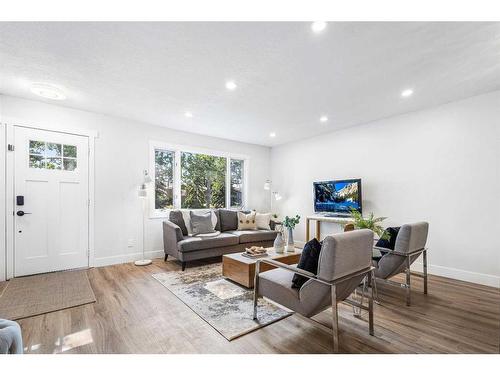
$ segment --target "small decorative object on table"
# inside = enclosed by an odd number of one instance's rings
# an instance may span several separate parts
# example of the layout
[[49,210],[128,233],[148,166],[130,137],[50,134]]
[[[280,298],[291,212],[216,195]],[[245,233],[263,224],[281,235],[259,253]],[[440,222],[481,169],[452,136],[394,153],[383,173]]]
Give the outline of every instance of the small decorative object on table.
[[280,253],[284,253],[285,247],[284,236],[283,231],[283,227],[280,223],[279,227],[277,224],[276,228],[278,231],[278,233],[276,237],[274,242],[274,246],[273,246],[276,252],[277,253],[282,254]]
[[296,215],[295,217],[290,217],[286,216],[283,222],[283,226],[287,228],[288,230],[287,244],[286,248],[287,252],[294,252],[295,250],[293,236],[293,230],[297,224],[299,224],[300,220],[300,216]]
[[263,247],[253,246],[249,248],[246,248],[244,253],[241,255],[250,258],[256,258],[263,257],[267,256],[267,250]]

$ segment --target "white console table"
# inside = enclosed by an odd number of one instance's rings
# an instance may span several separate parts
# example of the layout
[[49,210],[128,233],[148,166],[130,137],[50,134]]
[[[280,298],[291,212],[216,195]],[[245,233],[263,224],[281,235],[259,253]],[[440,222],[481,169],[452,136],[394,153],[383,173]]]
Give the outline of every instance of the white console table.
[[351,217],[338,217],[326,216],[316,215],[306,216],[306,242],[310,241],[310,221],[316,221],[315,236],[319,242],[321,233],[320,230],[320,226],[321,222],[337,223],[343,225],[354,222]]

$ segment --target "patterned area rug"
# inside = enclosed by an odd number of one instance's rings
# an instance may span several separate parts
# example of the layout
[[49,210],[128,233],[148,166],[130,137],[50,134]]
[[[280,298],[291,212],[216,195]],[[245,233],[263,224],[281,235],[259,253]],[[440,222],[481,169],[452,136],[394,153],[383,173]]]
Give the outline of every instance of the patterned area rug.
[[152,276],[168,289],[205,321],[209,324],[229,341],[289,316],[291,313],[261,298],[258,303],[258,321],[252,320],[253,304],[253,290],[247,289],[223,278],[221,264],[212,264],[193,268],[189,268],[183,271],[153,274]]

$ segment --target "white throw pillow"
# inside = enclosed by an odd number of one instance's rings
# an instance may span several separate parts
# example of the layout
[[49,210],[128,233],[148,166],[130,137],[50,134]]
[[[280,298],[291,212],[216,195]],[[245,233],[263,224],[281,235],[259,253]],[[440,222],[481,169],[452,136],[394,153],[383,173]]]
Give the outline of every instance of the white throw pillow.
[[[189,236],[192,236],[192,228],[191,224],[190,211],[192,210],[181,210],[181,211]],[[217,222],[217,216],[216,216],[214,211],[212,210],[201,210],[199,211],[204,212],[211,211],[211,218],[214,230],[216,226]]]
[[253,211],[249,214],[246,214],[242,212],[237,212],[238,218],[238,230],[255,230],[257,229],[255,217],[257,212]]
[[257,228],[259,229],[263,229],[270,230],[271,213],[256,213],[255,219]]

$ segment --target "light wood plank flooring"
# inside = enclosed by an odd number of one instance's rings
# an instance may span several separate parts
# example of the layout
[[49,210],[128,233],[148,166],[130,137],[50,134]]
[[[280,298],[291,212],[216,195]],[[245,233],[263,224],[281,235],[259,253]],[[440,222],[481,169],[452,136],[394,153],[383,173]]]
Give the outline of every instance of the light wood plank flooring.
[[[96,303],[20,320],[26,353],[332,353],[331,333],[320,325],[295,315],[230,342],[224,338],[159,283],[149,275],[156,273],[180,269],[180,264],[174,260],[166,262],[155,260],[152,266],[142,267],[126,264],[90,269],[88,274],[97,299]],[[375,305],[375,337],[368,336],[367,317],[355,318],[350,307],[342,305],[339,322],[341,333],[341,352],[348,353],[499,353],[500,292],[496,289],[430,275],[428,297],[422,294],[422,282],[415,277],[412,307],[405,307],[403,290],[383,285],[379,287],[380,305]],[[327,310],[314,318],[330,327],[331,311]],[[7,283],[0,283],[1,291]]]

